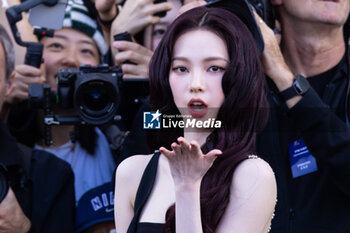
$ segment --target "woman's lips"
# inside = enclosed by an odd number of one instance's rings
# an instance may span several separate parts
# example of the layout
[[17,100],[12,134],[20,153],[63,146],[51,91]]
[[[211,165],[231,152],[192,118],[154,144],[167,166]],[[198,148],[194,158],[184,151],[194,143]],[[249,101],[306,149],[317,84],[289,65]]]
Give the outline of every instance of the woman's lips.
[[208,111],[208,107],[206,103],[203,100],[199,99],[191,99],[188,103],[188,110],[192,117],[196,118],[200,118],[204,117],[207,113]]

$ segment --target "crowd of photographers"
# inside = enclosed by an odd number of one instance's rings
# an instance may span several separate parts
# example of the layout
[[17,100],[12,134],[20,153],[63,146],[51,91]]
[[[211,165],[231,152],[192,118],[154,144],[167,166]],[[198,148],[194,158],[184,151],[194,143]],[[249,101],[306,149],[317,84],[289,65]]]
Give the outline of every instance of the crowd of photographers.
[[[1,99],[4,105],[1,115],[8,126],[2,125],[4,132],[1,139],[1,154],[6,173],[5,183],[9,182],[9,191],[4,188],[0,220],[0,232],[114,232],[114,200],[112,178],[117,163],[124,157],[133,153],[145,151],[144,133],[132,129],[138,127],[133,125],[136,120],[132,119],[140,106],[145,105],[146,93],[139,96],[135,93],[129,96],[121,91],[115,98],[123,96],[118,113],[126,110],[133,113],[121,114],[123,118],[114,125],[108,124],[98,127],[100,118],[87,114],[91,118],[91,125],[51,125],[49,137],[42,122],[47,110],[55,116],[73,116],[77,114],[73,107],[67,108],[53,104],[49,109],[36,109],[31,101],[30,86],[34,84],[49,84],[51,89],[60,92],[65,90],[57,90],[56,76],[60,76],[59,68],[75,69],[83,65],[95,66],[106,63],[119,66],[122,70],[124,78],[138,78],[147,79],[148,64],[155,48],[166,28],[176,16],[183,3],[179,0],[173,0],[156,5],[151,1],[138,1],[130,0],[124,3],[122,9],[119,1],[98,1],[94,2],[76,0],[67,2],[62,28],[54,31],[54,37],[38,36],[34,38],[28,32],[33,30],[28,22],[18,23],[19,31],[23,34],[22,39],[43,43],[43,59],[40,69],[23,63],[25,50],[16,47],[16,62],[14,51],[7,49],[13,46],[5,30],[1,28],[2,56],[1,71],[6,72],[6,76],[1,75],[2,80]],[[139,38],[140,42],[132,41],[122,41],[113,44],[113,52],[110,48],[109,36],[127,32],[128,37]],[[165,17],[151,16],[155,13],[169,11]],[[63,94],[59,97],[61,102],[67,97],[67,103],[74,101]],[[1,5],[17,5],[21,2],[9,1]],[[6,159],[11,151],[18,151],[18,155],[12,153],[13,160]],[[102,73],[103,67],[92,72],[87,69],[86,73]],[[2,18],[1,24],[8,28],[7,20]],[[39,86],[36,91],[44,91],[44,86]],[[12,137],[6,128],[8,128],[17,141]],[[126,131],[132,131],[128,138]],[[42,103],[46,97],[40,96]],[[139,88],[133,84],[131,88]],[[138,99],[140,103],[132,103]],[[93,108],[97,106],[87,106]]]
[[[113,204],[113,177],[116,166],[124,158],[133,154],[148,153],[142,122],[142,113],[147,107],[147,92],[143,94],[148,73],[148,64],[156,47],[168,26],[180,12],[192,7],[202,5],[204,1],[188,0],[172,0],[156,3],[151,0],[70,0],[65,12],[62,29],[55,30],[54,37],[41,36],[35,37],[31,34],[32,29],[25,18],[18,26],[24,40],[43,43],[43,60],[40,68],[23,64],[25,49],[11,45],[9,26],[4,16],[5,8],[19,4],[18,0],[3,1],[0,15],[0,105],[2,119],[0,123],[0,187],[0,220],[0,232],[90,232],[113,232],[114,227]],[[278,187],[278,203],[270,232],[321,233],[350,232],[350,167],[349,96],[350,89],[348,49],[344,40],[347,36],[345,23],[349,14],[350,1],[270,0],[281,27],[281,49],[287,68],[281,68],[281,75],[286,70],[307,77],[307,85],[299,84],[304,78],[283,80],[278,77],[267,78],[269,87],[268,97],[271,105],[269,125],[258,139],[258,155],[268,161],[275,173]],[[82,65],[96,66],[104,63],[121,68],[125,82],[118,92],[119,108],[114,110],[122,117],[100,127],[88,124],[50,126],[50,137],[42,122],[47,113],[43,110],[34,109],[28,104],[29,86],[35,83],[41,84],[48,83],[51,89],[57,91],[56,79],[60,68],[78,68]],[[305,160],[313,165],[299,173],[292,165],[299,166],[292,158],[306,144]],[[275,36],[263,21],[256,20],[265,41],[265,47],[271,46]],[[53,115],[76,116],[76,110],[52,104],[50,110]],[[278,93],[293,85],[302,85],[295,95],[281,97]],[[86,101],[93,103],[95,95]],[[159,17],[165,10],[167,15]],[[265,70],[268,77],[270,70]]]

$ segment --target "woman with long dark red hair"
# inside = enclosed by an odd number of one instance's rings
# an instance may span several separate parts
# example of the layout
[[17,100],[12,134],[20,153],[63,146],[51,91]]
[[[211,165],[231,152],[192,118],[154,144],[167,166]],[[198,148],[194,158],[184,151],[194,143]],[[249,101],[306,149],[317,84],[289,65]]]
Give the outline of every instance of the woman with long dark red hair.
[[178,17],[168,29],[154,54],[150,66],[150,103],[154,112],[151,121],[155,124],[161,112],[162,118],[159,122],[162,129],[147,130],[149,146],[156,151],[153,155],[138,155],[128,158],[119,165],[116,174],[115,203],[115,220],[117,233],[146,232],[211,233],[216,232],[253,233],[268,232],[276,200],[276,185],[274,175],[269,165],[255,155],[256,133],[263,129],[268,116],[267,107],[264,90],[264,76],[255,42],[245,25],[234,14],[222,9],[201,7],[190,10]]

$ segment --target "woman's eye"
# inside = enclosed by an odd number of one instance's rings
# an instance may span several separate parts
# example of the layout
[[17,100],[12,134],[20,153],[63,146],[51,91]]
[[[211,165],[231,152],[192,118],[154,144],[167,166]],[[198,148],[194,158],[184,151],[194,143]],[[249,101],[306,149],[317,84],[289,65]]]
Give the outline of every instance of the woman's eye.
[[93,54],[93,51],[89,49],[82,49],[81,52],[85,54]]
[[59,43],[53,43],[49,45],[49,48],[57,49],[61,49],[64,47]]
[[226,70],[222,67],[218,66],[211,66],[208,70],[208,71],[213,72],[222,72]]
[[153,31],[153,36],[161,36],[165,34],[165,29],[158,29]]
[[186,67],[178,66],[180,67],[176,67],[172,68],[172,70],[180,73],[187,72],[188,71]]

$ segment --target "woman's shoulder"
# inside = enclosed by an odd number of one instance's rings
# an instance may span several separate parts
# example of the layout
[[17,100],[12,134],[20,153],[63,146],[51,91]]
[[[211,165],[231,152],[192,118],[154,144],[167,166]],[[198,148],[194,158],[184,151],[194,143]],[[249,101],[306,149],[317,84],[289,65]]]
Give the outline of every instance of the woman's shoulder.
[[262,159],[258,157],[253,155],[248,157],[248,159],[244,160],[238,164],[233,175],[232,184],[236,194],[240,196],[249,196],[256,191],[263,189],[269,190],[273,193],[276,188],[276,182],[273,170],[267,162]]
[[148,155],[135,155],[128,158],[122,161],[117,168],[115,178],[116,176],[115,183],[115,188],[117,195],[122,195],[120,196],[126,195],[133,205],[140,182],[142,178],[143,173],[148,163],[152,157],[152,154]]
[[238,164],[234,172],[230,190],[230,201],[217,231],[218,232],[228,232],[228,229],[235,229],[236,232],[252,233],[253,232],[267,232],[272,218],[276,201],[277,189],[274,174],[268,163],[256,156],[249,156],[249,159],[244,160]]
[[127,158],[120,163],[117,168],[116,175],[117,176],[122,176],[122,177],[126,176],[130,178],[130,176],[134,176],[138,174],[142,174],[153,155],[154,154],[150,154],[148,155],[134,155]]

